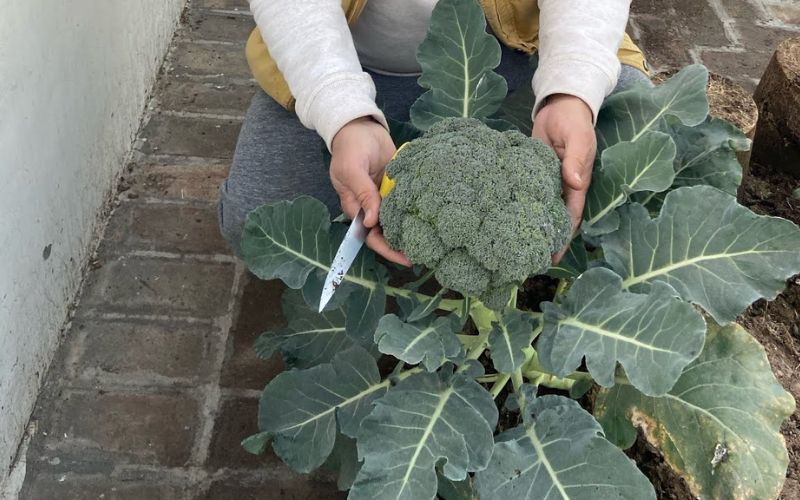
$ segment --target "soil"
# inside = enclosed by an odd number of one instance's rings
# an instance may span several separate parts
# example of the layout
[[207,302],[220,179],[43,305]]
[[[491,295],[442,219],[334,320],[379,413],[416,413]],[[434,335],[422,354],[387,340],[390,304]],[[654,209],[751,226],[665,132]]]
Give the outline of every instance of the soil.
[[[792,394],[796,401],[800,402],[800,275],[788,280],[786,291],[770,302],[762,300],[755,303],[739,318],[739,322],[764,346],[773,369],[782,386]],[[778,216],[800,224],[800,199],[793,197],[792,191],[800,188],[800,179],[753,163],[750,174],[744,180],[739,193],[740,202],[757,213]],[[782,428],[790,459],[786,482],[780,500],[800,499],[800,411],[796,410]]]

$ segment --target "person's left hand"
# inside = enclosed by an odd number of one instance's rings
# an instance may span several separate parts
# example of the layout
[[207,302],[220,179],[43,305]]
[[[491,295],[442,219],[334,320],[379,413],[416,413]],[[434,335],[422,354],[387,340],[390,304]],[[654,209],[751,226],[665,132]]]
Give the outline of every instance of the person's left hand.
[[[562,186],[564,199],[572,220],[574,230],[580,226],[586,196],[591,180],[592,168],[596,150],[596,138],[594,130],[592,110],[581,98],[564,94],[549,95],[546,105],[540,108],[535,117],[532,136],[541,140],[554,149],[562,164]],[[554,262],[558,262],[566,250],[566,248],[554,257]]]

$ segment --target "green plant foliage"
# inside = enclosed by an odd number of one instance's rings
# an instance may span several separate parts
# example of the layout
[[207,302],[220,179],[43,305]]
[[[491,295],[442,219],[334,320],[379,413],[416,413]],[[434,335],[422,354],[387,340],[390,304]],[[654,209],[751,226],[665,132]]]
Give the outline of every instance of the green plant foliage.
[[492,358],[495,369],[502,373],[512,373],[519,369],[525,362],[527,357],[523,350],[530,347],[535,335],[534,327],[537,322],[535,318],[529,314],[515,309],[510,309],[503,314],[498,321],[494,322],[488,338],[489,347],[492,353]]
[[442,472],[449,479],[459,481],[467,478],[467,473],[483,469],[488,463],[492,452],[493,430],[497,424],[498,412],[490,394],[471,378],[482,371],[473,365],[467,373],[447,374],[422,373],[413,375],[393,388],[382,398],[377,401],[373,410],[362,422],[358,437],[358,454],[364,458],[364,463],[350,492],[350,499],[403,498],[432,498],[437,490],[436,465],[441,459],[445,460]]
[[321,314],[314,314],[306,307],[301,296],[296,292],[292,293],[285,293],[282,301],[284,316],[290,322],[286,328],[262,333],[255,342],[255,352],[260,359],[269,359],[276,351],[280,351],[289,366],[299,368],[306,368],[330,361],[339,352],[353,345],[353,340],[347,335],[345,327],[346,318],[342,310],[325,311]]
[[589,413],[582,409],[575,401],[559,396],[542,396],[529,401],[523,409],[523,424],[497,436],[491,461],[487,469],[476,474],[476,486],[481,499],[583,499],[614,498],[634,500],[656,499],[655,492],[646,478],[620,450],[603,438],[602,428]]
[[434,8],[427,37],[419,46],[417,58],[422,69],[422,75],[419,79],[420,86],[430,89],[417,100],[411,108],[411,121],[416,128],[423,131],[442,119],[449,117],[468,117],[482,119],[488,118],[498,110],[507,92],[505,78],[491,71],[499,65],[501,58],[501,49],[497,40],[486,32],[486,22],[483,11],[474,0],[440,0]]
[[675,289],[681,298],[700,305],[720,323],[732,321],[750,304],[760,298],[773,299],[785,286],[785,280],[800,270],[800,230],[791,222],[774,217],[759,216],[737,203],[735,198],[710,186],[681,187],[667,195],[659,216],[652,220],[646,209],[637,203],[620,208],[620,230],[601,238],[606,261],[623,279],[622,288],[646,293],[657,282],[667,283]]
[[271,435],[273,449],[279,457],[291,467],[300,472],[309,472],[319,467],[330,456],[336,437],[337,422],[342,433],[352,438],[356,436],[362,420],[370,410],[370,403],[385,393],[389,385],[388,381],[381,381],[374,358],[360,347],[353,347],[337,354],[330,363],[321,364],[304,370],[292,370],[279,374],[265,389],[260,400],[259,413],[259,431]]
[[462,347],[456,335],[460,322],[454,316],[442,317],[435,317],[429,316],[417,322],[404,322],[393,313],[382,317],[375,332],[375,341],[380,352],[391,355],[398,359],[411,364],[421,363],[430,371],[434,371],[449,359],[454,359],[461,353]]
[[618,224],[618,218],[612,211],[624,203],[630,194],[641,191],[660,192],[672,187],[675,177],[673,163],[676,152],[675,143],[668,134],[654,131],[645,134],[635,142],[619,142],[601,152],[601,162],[602,168],[593,174],[593,180],[587,196],[584,214],[587,226],[591,227],[597,224],[605,217],[610,215],[615,217],[612,227]]
[[[282,305],[288,326],[261,334],[255,345],[260,358],[280,353],[291,369],[268,382],[259,405],[259,432],[243,441],[245,450],[261,454],[269,445],[292,469],[306,473],[323,466],[338,474],[338,485],[353,499],[444,500],[655,498],[653,488],[620,449],[631,446],[639,430],[700,498],[774,499],[781,489],[789,458],[779,428],[795,407],[791,396],[779,386],[757,341],[731,321],[753,301],[777,296],[788,277],[800,272],[800,229],[787,220],[759,215],[736,203],[734,196],[742,175],[735,155],[750,144],[732,124],[708,116],[705,67],[691,65],[658,87],[639,86],[606,99],[597,121],[598,154],[580,235],[572,241],[564,258],[548,272],[560,280],[553,297],[536,311],[517,308],[518,285],[534,268],[543,271],[566,238],[567,219],[524,209],[559,196],[558,164],[549,148],[551,175],[532,176],[529,163],[515,174],[489,178],[485,173],[499,165],[507,172],[514,148],[490,157],[477,147],[487,139],[527,146],[536,144],[517,132],[496,132],[487,127],[527,127],[529,95],[510,96],[498,113],[506,83],[491,71],[500,59],[496,40],[487,35],[478,0],[441,0],[434,11],[429,36],[420,51],[424,83],[430,89],[411,109],[416,125],[392,123],[394,141],[412,141],[393,165],[423,183],[438,172],[437,190],[421,201],[400,181],[382,205],[399,209],[406,221],[391,221],[392,211],[380,212],[388,242],[415,237],[409,256],[416,265],[413,274],[382,266],[365,247],[322,315],[316,312],[323,280],[347,227],[333,222],[323,203],[308,197],[258,207],[248,216],[241,246],[247,265],[260,279],[282,279],[288,286]],[[447,131],[448,155],[434,163],[427,148],[436,146],[437,128]],[[596,420],[574,400],[594,389]],[[452,162],[473,158],[472,185]],[[498,405],[507,412],[498,434]],[[492,257],[477,264],[475,251]]]
[[655,398],[643,395],[633,387],[624,383],[601,391],[595,407],[595,414],[612,442],[624,447],[633,444],[636,434],[632,423],[640,427],[649,441],[661,451],[670,465],[687,480],[687,484],[698,498],[764,499],[777,497],[782,485],[788,461],[784,440],[779,431],[781,424],[794,410],[794,401],[775,379],[764,351],[757,341],[737,324],[722,328],[710,322],[706,343],[701,355],[685,369],[683,374],[667,395]]
[[543,366],[557,375],[564,376],[576,370],[585,356],[588,371],[599,384],[606,387],[613,386],[617,361],[621,364],[632,384],[645,394],[656,395],[664,394],[672,387],[686,365],[698,356],[703,345],[705,326],[702,316],[689,304],[678,299],[673,289],[662,283],[652,287],[648,295],[622,291],[622,279],[612,271],[604,268],[596,268],[585,272],[575,282],[559,304],[547,303],[542,304],[545,315],[544,330],[537,345]]

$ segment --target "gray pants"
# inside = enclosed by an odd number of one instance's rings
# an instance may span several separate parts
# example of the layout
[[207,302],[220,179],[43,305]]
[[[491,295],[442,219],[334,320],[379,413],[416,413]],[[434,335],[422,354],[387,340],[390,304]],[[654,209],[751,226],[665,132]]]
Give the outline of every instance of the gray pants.
[[[310,195],[324,202],[334,216],[341,212],[338,198],[331,184],[323,157],[324,143],[314,131],[305,128],[293,113],[288,112],[259,89],[253,98],[240,133],[229,175],[221,187],[219,206],[219,220],[221,232],[235,252],[239,255],[240,239],[245,219],[249,212],[262,204],[295,198],[300,195]],[[377,91],[377,103],[386,115],[396,120],[407,121],[410,106],[424,90],[418,86],[416,77],[387,76],[372,73]],[[530,83],[533,71],[527,56],[504,48],[502,62],[496,71],[506,78],[510,91]],[[648,81],[644,74],[629,66],[624,65],[615,92],[628,87],[638,81]]]

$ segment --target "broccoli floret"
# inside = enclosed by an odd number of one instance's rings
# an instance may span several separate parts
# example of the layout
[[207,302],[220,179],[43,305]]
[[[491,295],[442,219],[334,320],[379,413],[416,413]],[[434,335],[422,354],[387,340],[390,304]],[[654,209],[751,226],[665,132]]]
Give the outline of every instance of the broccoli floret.
[[489,307],[502,309],[510,295],[510,290],[528,277],[545,271],[550,263],[550,256],[568,242],[571,232],[570,217],[561,198],[560,163],[554,152],[543,143],[515,131],[497,132],[478,120],[467,118],[450,118],[437,123],[423,136],[405,146],[387,168],[388,175],[396,181],[396,186],[383,202],[380,215],[385,237],[391,246],[404,252],[411,261],[436,270],[435,276],[442,286],[479,298]]

